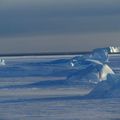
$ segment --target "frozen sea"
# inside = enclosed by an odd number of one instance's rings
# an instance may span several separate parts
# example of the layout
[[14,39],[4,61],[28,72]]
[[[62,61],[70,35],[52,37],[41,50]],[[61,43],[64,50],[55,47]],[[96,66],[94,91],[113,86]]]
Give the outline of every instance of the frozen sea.
[[[69,66],[69,60],[74,56],[66,55],[61,56],[38,56],[8,57],[4,57],[6,65],[0,67],[0,120],[120,120],[120,98],[114,98],[86,99],[82,99],[78,96],[83,96],[89,93],[97,85],[87,82],[76,80],[74,76],[74,78],[70,80],[67,80],[70,75],[75,73],[77,68],[73,68]],[[109,55],[109,65],[115,73],[120,74],[120,54],[115,54],[113,55]]]

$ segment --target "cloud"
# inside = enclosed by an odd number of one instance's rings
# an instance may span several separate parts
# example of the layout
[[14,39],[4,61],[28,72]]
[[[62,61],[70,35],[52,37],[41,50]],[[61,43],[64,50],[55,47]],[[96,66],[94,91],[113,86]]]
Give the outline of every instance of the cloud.
[[120,1],[118,0],[73,0],[75,1],[71,0],[1,0],[0,3],[1,3],[0,6],[9,7],[13,7],[18,6],[16,7],[21,6],[32,6],[36,5],[45,7],[45,6],[49,7],[47,6],[74,6],[78,5],[79,7],[83,6],[81,7],[88,6],[94,6],[92,5],[98,6],[102,6],[100,5],[107,6],[114,6],[119,5]]
[[0,54],[3,53],[34,53],[51,52],[67,52],[84,51],[88,51],[98,47],[107,47],[112,45],[113,46],[119,46],[120,44],[119,45],[120,32],[110,32],[106,33],[96,33],[80,34],[74,34],[74,35],[69,34],[61,35],[50,35],[34,36],[22,37],[24,36],[18,37],[0,38],[1,43],[0,46]]
[[[0,15],[2,16],[0,23],[0,35],[1,37],[8,36],[24,35],[35,34],[39,35],[60,34],[66,34],[71,33],[69,34],[79,33],[79,34],[95,32],[109,32],[120,31],[120,25],[119,23],[120,19],[120,15],[105,15],[101,16],[97,15],[80,16],[79,14],[75,15],[73,14],[67,16],[67,13],[63,13],[59,13],[59,15],[40,13],[37,11],[38,12],[33,12],[33,11],[29,13],[29,12],[13,11],[15,12],[8,12]],[[64,15],[62,16],[61,14],[62,14]],[[69,15],[69,12],[68,13]]]
[[[101,45],[105,45],[102,43],[106,43],[104,37],[103,33],[104,34],[109,37],[105,37],[106,39],[109,38],[118,39],[118,34],[120,31],[120,23],[119,25],[120,17],[120,1],[116,0],[60,0],[1,0],[0,3],[0,50],[3,51],[13,51],[16,49],[20,50],[29,51],[32,47],[33,45],[33,51],[42,50],[40,51],[57,50],[70,50],[70,47],[66,48],[63,43],[66,42],[69,46],[69,42],[71,42],[70,45],[73,45],[72,48],[77,49],[78,46],[78,50],[80,48],[79,47],[78,43],[83,43],[83,41],[87,42],[88,41],[92,41],[88,43],[91,43],[95,42],[97,47],[99,42],[94,40],[92,40],[94,35],[96,35],[100,34],[101,36],[99,39],[103,40]],[[7,44],[4,43],[4,39],[7,43],[7,41],[11,41],[11,47],[5,48],[1,47]],[[11,38],[17,38],[15,39],[21,42],[18,44],[14,44],[16,40]],[[90,44],[88,48],[94,47],[95,43],[93,46]],[[43,44],[41,48],[39,48],[39,44]],[[64,47],[61,49],[58,47],[59,45]],[[109,36],[111,36],[107,34],[113,33],[110,38]],[[60,37],[63,36],[68,36],[69,34],[70,38],[68,37]],[[79,35],[78,39],[77,37],[76,39],[75,35]],[[47,38],[44,38],[40,36],[46,36]],[[54,39],[59,39],[60,41],[59,43],[57,40]],[[38,38],[31,36],[39,36]],[[38,40],[34,43],[35,39],[37,39]],[[72,41],[72,39],[77,41],[76,42]],[[83,48],[82,45],[80,50],[85,48]],[[115,37],[115,33],[117,33],[117,36]],[[46,43],[42,40],[43,39],[47,42]],[[82,39],[80,39],[82,35],[83,36]],[[86,38],[85,36],[90,36]],[[49,42],[50,39],[51,45]],[[74,46],[78,45],[77,47]],[[96,39],[98,39],[97,36]],[[49,40],[47,41],[45,39]],[[58,37],[53,37],[56,36]],[[26,45],[27,47],[24,46]]]

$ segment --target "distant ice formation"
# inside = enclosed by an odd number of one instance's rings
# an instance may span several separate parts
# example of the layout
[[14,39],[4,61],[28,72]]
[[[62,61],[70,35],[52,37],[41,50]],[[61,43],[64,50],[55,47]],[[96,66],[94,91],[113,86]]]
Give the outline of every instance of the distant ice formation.
[[110,53],[120,53],[120,47],[115,47],[111,46],[107,48],[109,52]]
[[116,98],[120,97],[120,93],[119,95],[120,89],[120,75],[116,75],[113,71],[108,65],[107,63],[109,60],[108,54],[111,53],[119,53],[120,51],[120,47],[109,47],[107,48],[100,48],[93,50],[90,54],[81,56],[80,57],[78,56],[73,58],[70,63],[72,67],[80,69],[78,70],[80,71],[76,74],[71,75],[72,80],[78,79],[79,80],[83,78],[85,79],[83,80],[88,80],[90,82],[95,83],[97,84],[95,88],[87,95],[82,98],[93,98],[91,99],[98,98]]
[[97,48],[99,49],[94,49],[93,52],[92,52],[89,54],[81,56],[77,56],[72,59],[71,59],[70,63],[71,67],[78,69],[78,72],[76,73],[71,74],[68,78],[69,79],[75,80],[75,79],[79,80],[77,79],[85,79],[91,82],[95,83],[99,82],[103,80],[106,80],[108,74],[114,74],[113,70],[109,67],[107,63],[109,58],[108,55],[108,48]]
[[5,60],[4,59],[0,59],[0,66],[4,66],[5,64]]

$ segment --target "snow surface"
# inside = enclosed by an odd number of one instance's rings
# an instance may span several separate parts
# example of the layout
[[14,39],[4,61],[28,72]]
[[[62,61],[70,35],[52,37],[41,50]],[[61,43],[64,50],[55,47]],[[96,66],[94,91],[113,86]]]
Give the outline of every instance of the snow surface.
[[120,73],[120,56],[116,54],[109,55],[110,51],[113,52],[119,52],[118,50],[108,47],[110,48],[101,48],[93,50],[90,54],[69,57],[64,56],[56,57],[31,57],[33,58],[27,57],[22,58],[8,57],[4,58],[6,64],[4,66],[0,66],[0,119],[3,120],[102,120],[119,120],[120,118]]

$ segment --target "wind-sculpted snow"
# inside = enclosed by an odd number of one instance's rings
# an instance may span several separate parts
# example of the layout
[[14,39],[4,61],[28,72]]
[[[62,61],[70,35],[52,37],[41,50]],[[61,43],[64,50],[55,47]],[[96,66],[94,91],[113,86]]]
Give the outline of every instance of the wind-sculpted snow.
[[[81,96],[79,95],[66,95],[68,96],[64,95],[50,96],[45,96],[38,98],[40,97],[30,98],[25,98],[13,99],[3,100],[5,101],[1,100],[0,99],[0,103],[10,103],[27,102],[35,102],[40,101],[38,102],[45,101],[43,102],[48,101],[61,101],[68,100],[66,101],[71,100],[82,100],[97,99],[114,98],[120,98],[120,75],[110,75],[110,73],[107,77],[107,80],[99,82],[96,86],[91,92],[86,95]],[[67,83],[68,85],[67,81],[51,81],[53,82],[48,81],[46,82],[41,82],[33,84],[21,86],[18,87],[20,88],[26,88],[31,87],[42,86],[47,85],[48,86],[52,84],[57,86],[58,88],[58,85],[62,84],[62,85]],[[19,86],[15,86],[17,87]]]
[[107,54],[111,52],[116,52],[116,49],[102,48],[104,49],[94,49],[91,53],[87,54],[83,54],[70,56],[62,55],[64,56],[42,56],[8,57],[4,57],[5,65],[0,65],[0,120],[80,120],[120,120],[120,54]]
[[[108,53],[114,48],[100,48],[92,51],[91,53],[73,57],[74,58],[67,58],[57,59],[49,61],[44,61],[30,62],[32,61],[26,62],[23,61],[19,63],[18,62],[13,64],[13,66],[9,64],[5,64],[7,65],[3,67],[0,67],[0,77],[3,78],[10,77],[14,78],[21,77],[21,78],[28,77],[57,77],[58,79],[53,80],[33,81],[31,83],[23,84],[19,84],[0,86],[0,89],[23,89],[30,88],[28,89],[34,88],[38,88],[36,89],[43,88],[49,88],[53,87],[58,88],[65,87],[63,88],[72,87],[77,87],[82,85],[86,86],[92,86],[92,90],[88,95],[77,97],[78,98],[84,99],[99,98],[116,97],[120,97],[119,93],[120,89],[120,75],[116,75],[115,73],[109,65],[109,57]],[[61,80],[62,76],[64,79]]]
[[69,78],[68,79],[76,80],[74,79],[78,80],[82,79],[87,80],[91,82],[96,83],[103,80],[106,80],[108,74],[114,74],[113,70],[109,67],[107,63],[109,58],[108,55],[108,49],[106,48],[102,48],[104,49],[97,49],[93,50],[93,52],[87,55],[79,56],[75,57],[71,60],[70,64],[72,67],[77,69],[78,71],[75,73],[74,73],[67,77]]
[[120,93],[119,95],[120,89],[120,75],[116,75],[113,71],[107,64],[108,60],[109,60],[108,53],[116,53],[120,51],[120,49],[117,47],[110,47],[108,48],[98,49],[92,50],[94,51],[90,54],[85,56],[80,57],[76,57],[72,59],[71,66],[75,67],[76,66],[80,66],[84,65],[84,69],[80,70],[77,75],[77,77],[72,77],[75,75],[71,75],[71,77],[75,79],[79,79],[80,80],[83,76],[87,81],[87,79],[93,81],[91,82],[96,82],[98,83],[96,87],[86,96],[83,97],[90,98],[97,98],[120,97]]
[[[82,96],[77,96],[79,95],[75,96],[76,95],[70,96],[64,96],[52,97],[42,98],[32,99],[35,100],[40,100],[38,101],[43,100],[41,101],[45,100],[43,101],[48,100],[64,100],[68,99],[66,100],[73,99],[95,99],[110,98],[120,98],[120,93],[119,95],[120,89],[120,75],[110,75],[110,73],[107,77],[107,80],[99,82],[96,86],[91,92],[86,95]],[[27,85],[18,86],[14,86],[20,88],[30,87],[34,87],[38,86],[45,87],[47,84],[47,86],[54,85],[58,86],[61,85],[67,85],[65,84],[69,85],[70,84],[66,81],[62,81],[58,80],[60,81],[51,81],[35,83]],[[11,87],[13,88],[12,85]]]
[[97,85],[86,97],[87,98],[94,98],[92,99],[97,98],[116,98],[120,97],[120,75],[110,75],[110,73],[107,77],[107,80],[103,81],[102,81],[99,83]]
[[91,59],[89,60],[94,60],[104,63],[108,62],[108,58],[109,60],[108,56],[109,50],[108,48],[97,48],[99,49],[95,49],[90,53],[86,55],[78,56],[77,56],[72,59],[71,60],[71,65],[74,66],[76,64],[77,65],[81,64],[80,65],[88,63],[84,60],[86,60]]
[[[80,57],[76,57],[72,59],[71,64],[72,67],[77,67],[79,68],[79,72],[76,74],[71,75],[70,74],[69,79],[76,80],[74,79],[81,80],[79,79],[88,80],[90,82],[92,82],[97,83],[96,87],[87,95],[83,97],[88,98],[97,98],[120,97],[120,93],[119,95],[120,89],[120,75],[116,75],[113,71],[108,65],[107,63],[109,59],[108,54],[108,53],[112,52],[110,53],[115,52],[113,53],[119,52],[119,48],[110,47],[108,48],[102,48],[93,50],[93,52],[91,54]],[[80,67],[83,66],[85,67]]]

